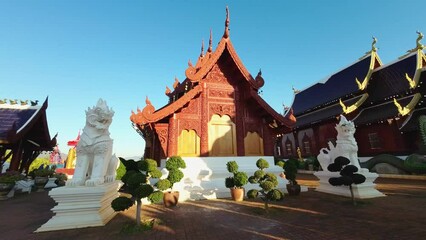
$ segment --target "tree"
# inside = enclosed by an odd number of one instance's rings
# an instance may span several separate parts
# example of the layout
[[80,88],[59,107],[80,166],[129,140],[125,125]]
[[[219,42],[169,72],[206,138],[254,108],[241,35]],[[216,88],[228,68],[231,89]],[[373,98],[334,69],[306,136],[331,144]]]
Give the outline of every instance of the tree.
[[263,170],[269,167],[269,162],[261,158],[256,162],[256,166],[260,169],[255,171],[253,176],[248,177],[249,182],[253,184],[257,182],[262,190],[252,189],[247,192],[247,198],[254,198],[259,197],[259,193],[261,198],[264,202],[265,206],[265,210],[267,213],[269,209],[268,205],[269,201],[278,201],[283,199],[284,194],[280,190],[276,189],[278,182],[277,178],[274,174],[266,172]]
[[156,203],[161,201],[163,194],[162,192],[154,189],[150,182],[150,178],[160,178],[162,175],[161,171],[157,169],[157,161],[150,159],[143,159],[137,162],[133,160],[126,160],[123,158],[119,158],[126,168],[126,172],[121,179],[124,182],[123,191],[131,195],[130,199],[129,197],[121,196],[113,200],[111,203],[112,208],[116,211],[124,211],[133,206],[136,201],[136,222],[137,226],[140,226],[141,218],[141,209],[142,205],[141,203],[143,198],[148,198],[152,202]]
[[333,177],[329,179],[329,183],[334,186],[343,186],[341,185],[349,186],[350,191],[353,204],[353,205],[357,205],[353,193],[352,184],[359,184],[364,183],[366,179],[364,175],[355,173],[359,171],[357,167],[353,165],[349,165],[350,161],[349,159],[341,156],[335,159],[333,164],[332,162],[328,167],[328,170],[332,172],[336,172],[340,171],[340,177]]

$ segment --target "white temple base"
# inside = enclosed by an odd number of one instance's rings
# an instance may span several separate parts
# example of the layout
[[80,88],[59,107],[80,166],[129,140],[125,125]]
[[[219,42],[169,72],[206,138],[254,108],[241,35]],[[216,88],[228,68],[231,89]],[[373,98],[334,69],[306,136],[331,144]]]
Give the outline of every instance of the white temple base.
[[[186,163],[186,168],[181,170],[184,172],[184,179],[179,182],[174,184],[173,190],[180,192],[179,201],[224,198],[231,198],[230,189],[225,187],[225,178],[232,176],[232,174],[227,171],[226,164],[229,161],[236,161],[239,166],[239,171],[246,172],[248,176],[252,176],[257,169],[256,162],[260,157],[269,162],[269,168],[265,169],[266,172],[274,173],[277,177],[279,182],[278,189],[279,189],[286,193],[286,188],[287,180],[278,176],[283,172],[282,168],[274,164],[274,158],[271,156],[250,156],[248,157],[183,157]],[[251,189],[260,189],[259,184],[251,184],[249,183],[244,186],[246,192]],[[162,160],[161,167],[165,170],[165,160]],[[301,191],[307,191],[307,187],[301,185]]]
[[[362,169],[358,172],[366,177],[366,181],[361,184],[353,184],[352,187],[354,198],[359,199],[365,199],[369,198],[382,197],[386,195],[378,191],[375,187],[376,184],[374,182],[378,175],[379,174],[369,172],[368,169]],[[333,186],[328,182],[329,178],[336,177],[340,177],[339,172],[334,172],[320,171],[313,174],[319,178],[319,185],[316,189],[316,191],[332,194],[344,196],[351,197],[349,186]]]
[[111,220],[116,214],[116,213],[111,207],[112,200],[119,196],[118,189],[124,184],[120,181],[117,181],[105,184],[95,187],[87,187],[83,186],[77,187],[61,187],[53,189],[48,194],[58,203],[52,210],[56,215],[52,217],[49,221],[36,230],[35,232],[39,232],[69,229],[81,228],[99,226],[103,226]]

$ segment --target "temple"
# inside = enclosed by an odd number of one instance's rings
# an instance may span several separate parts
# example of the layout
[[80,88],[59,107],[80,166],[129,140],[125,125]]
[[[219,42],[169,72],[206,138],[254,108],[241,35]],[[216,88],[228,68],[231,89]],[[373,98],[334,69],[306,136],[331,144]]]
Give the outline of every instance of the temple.
[[285,117],[278,113],[267,104],[258,94],[259,90],[265,83],[260,70],[255,78],[249,73],[236,53],[229,36],[229,12],[227,8],[224,34],[213,52],[211,31],[207,52],[204,52],[204,43],[201,48],[201,53],[195,65],[189,61],[188,66],[185,72],[186,78],[181,83],[176,77],[172,90],[167,87],[165,94],[169,99],[169,103],[156,111],[147,96],[145,108],[132,113],[130,118],[135,128],[145,140],[146,144],[144,157],[159,160],[174,155],[179,155],[184,157],[243,156],[271,156],[275,155],[277,135],[290,128],[295,122],[294,116],[289,115]]
[[28,171],[28,168],[32,161],[43,151],[52,151],[56,144],[56,136],[51,139],[49,132],[46,115],[46,110],[48,106],[48,100],[47,97],[42,105],[38,105],[38,101],[33,102],[13,100],[2,100],[0,103],[0,161],[2,167],[7,159],[11,158],[9,170],[20,171]]
[[291,130],[282,135],[281,142],[282,152],[281,156],[285,158],[296,156],[299,147],[303,157],[317,156],[321,148],[327,147],[329,141],[334,142],[336,134],[335,127],[341,114],[356,124],[356,130],[355,137],[358,144],[360,157],[371,157],[380,154],[391,154],[395,156],[405,156],[419,151],[422,147],[421,129],[419,119],[425,112],[423,100],[425,93],[425,87],[423,83],[426,77],[424,46],[419,42],[424,36],[418,31],[417,45],[415,48],[408,50],[406,54],[391,63],[383,65],[377,53],[376,41],[374,37],[371,50],[354,63],[325,79],[301,91],[295,92],[293,103],[289,111],[295,115],[297,122]]

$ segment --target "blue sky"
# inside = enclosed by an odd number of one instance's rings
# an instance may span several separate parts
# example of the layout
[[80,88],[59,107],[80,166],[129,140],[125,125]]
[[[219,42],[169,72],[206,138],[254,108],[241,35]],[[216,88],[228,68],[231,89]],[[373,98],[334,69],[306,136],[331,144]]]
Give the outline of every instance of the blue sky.
[[213,47],[215,48],[223,33],[226,5],[230,11],[230,36],[237,53],[250,73],[255,76],[261,67],[265,83],[262,96],[277,112],[282,112],[282,104],[291,105],[293,98],[292,87],[303,89],[354,62],[371,48],[372,36],[378,37],[379,56],[385,64],[394,60],[415,46],[416,30],[426,33],[425,1],[417,0],[388,1],[384,0],[352,1],[341,0],[269,1],[238,0],[230,1],[142,1],[76,0],[72,1],[50,0],[28,1],[12,0],[0,0],[0,98],[43,100],[49,96],[47,115],[51,135],[58,133],[59,146],[62,152],[68,152],[67,141],[74,139],[85,124],[85,108],[94,106],[99,98],[105,99],[116,112],[110,129],[116,155],[126,157],[143,155],[144,141],[132,128],[129,118],[131,111],[145,106],[145,96],[149,97],[157,110],[168,102],[164,94],[166,85],[171,89],[175,76],[183,82],[189,58],[194,64],[199,55],[202,39],[208,44],[209,30],[213,30]]

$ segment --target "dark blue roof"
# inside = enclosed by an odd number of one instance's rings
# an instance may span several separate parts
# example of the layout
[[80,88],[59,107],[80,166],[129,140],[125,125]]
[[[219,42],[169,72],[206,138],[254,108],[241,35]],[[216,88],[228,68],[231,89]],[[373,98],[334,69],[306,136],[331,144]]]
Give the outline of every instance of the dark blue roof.
[[[306,126],[322,121],[334,118],[339,115],[343,114],[343,112],[342,108],[339,103],[336,103],[332,105],[310,113],[301,115],[302,116],[297,117],[296,126],[297,128]],[[344,101],[345,105],[349,106],[353,104],[359,100],[362,96],[363,95]]]
[[317,108],[322,105],[358,91],[358,87],[355,80],[357,77],[359,81],[363,81],[369,70],[371,59],[371,54],[369,56],[338,72],[334,74],[324,83],[318,83],[296,94],[294,102],[292,106],[296,117],[301,114],[310,110]]
[[28,122],[38,109],[34,108],[25,109],[5,108],[0,108],[0,140],[6,140],[8,131],[12,129],[13,127],[14,122],[15,124],[15,130],[17,130],[21,128],[24,124]]
[[385,98],[396,95],[400,93],[405,93],[409,88],[409,84],[405,76],[406,72],[413,79],[416,68],[417,58],[417,53],[410,56],[394,63],[383,67],[373,72],[372,77],[367,88],[369,95],[368,102],[379,102],[384,100]]

